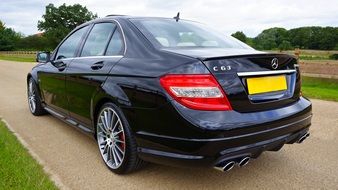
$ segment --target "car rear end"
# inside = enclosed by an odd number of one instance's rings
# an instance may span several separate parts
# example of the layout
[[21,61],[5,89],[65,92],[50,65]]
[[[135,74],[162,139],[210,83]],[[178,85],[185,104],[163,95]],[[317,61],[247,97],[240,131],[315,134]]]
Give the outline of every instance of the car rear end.
[[[148,147],[139,148],[141,158],[155,162],[173,165],[196,166],[213,166],[223,171],[229,170],[236,164],[243,166],[247,164],[250,159],[257,158],[263,151],[276,151],[282,148],[284,144],[290,144],[302,141],[309,136],[309,129],[312,115],[310,101],[301,96],[301,82],[300,73],[296,59],[290,55],[266,53],[253,50],[244,46],[239,42],[235,45],[231,42],[218,41],[218,37],[213,36],[203,40],[206,35],[199,35],[204,31],[189,25],[181,24],[171,21],[156,21],[157,32],[152,33],[147,30],[147,25],[151,26],[151,22],[144,24],[140,22],[136,24],[147,38],[157,39],[153,46],[160,46],[161,51],[174,55],[178,54],[196,58],[196,63],[190,63],[174,69],[158,78],[165,95],[170,102],[169,106],[165,107],[167,115],[179,115],[178,120],[183,120],[182,132],[178,131],[176,136],[171,132],[160,134],[153,134],[145,132],[138,132],[140,138],[146,139]],[[166,33],[172,29],[178,31],[176,36]],[[191,134],[186,133],[187,129],[191,129]],[[160,30],[161,24],[164,24],[163,31]]]

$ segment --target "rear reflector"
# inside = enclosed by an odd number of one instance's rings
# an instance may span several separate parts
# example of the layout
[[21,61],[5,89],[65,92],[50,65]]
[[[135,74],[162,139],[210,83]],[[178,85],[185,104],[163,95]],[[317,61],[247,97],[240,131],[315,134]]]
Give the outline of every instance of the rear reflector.
[[232,110],[231,106],[226,96],[213,76],[209,74],[183,75],[170,74],[172,75],[166,75],[160,78],[160,82],[163,88],[168,92],[170,96],[183,105],[189,108],[199,110]]

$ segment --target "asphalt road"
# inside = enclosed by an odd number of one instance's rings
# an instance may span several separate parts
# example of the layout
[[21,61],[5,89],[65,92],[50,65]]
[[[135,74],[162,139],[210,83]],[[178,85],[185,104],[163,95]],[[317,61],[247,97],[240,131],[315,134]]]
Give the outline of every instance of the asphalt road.
[[29,113],[26,97],[26,75],[34,64],[3,61],[0,61],[0,114],[26,143],[31,151],[35,153],[53,175],[61,181],[65,188],[76,189],[338,189],[338,103],[316,100],[312,100],[314,116],[311,130],[311,137],[302,144],[286,145],[280,152],[267,152],[262,154],[260,158],[253,161],[243,168],[236,168],[227,173],[222,173],[211,168],[197,169],[176,168],[152,164],[139,172],[124,176],[113,175],[104,165],[100,157],[95,141],[50,115],[39,117],[35,117]]

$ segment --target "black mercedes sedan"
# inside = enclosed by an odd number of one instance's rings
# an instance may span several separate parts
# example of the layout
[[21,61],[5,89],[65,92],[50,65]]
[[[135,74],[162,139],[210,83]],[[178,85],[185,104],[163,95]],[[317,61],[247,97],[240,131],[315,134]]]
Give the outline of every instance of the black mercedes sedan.
[[225,172],[236,166],[244,166],[252,159],[256,159],[263,151],[278,151],[286,144],[300,143],[308,137],[312,114],[310,101],[302,96],[299,66],[295,57],[284,54],[269,53],[258,51],[235,39],[220,34],[200,23],[176,18],[160,18],[111,15],[104,18],[97,19],[83,24],[74,29],[56,48],[53,53],[41,52],[36,55],[38,63],[27,76],[28,101],[30,110],[36,116],[49,113],[95,138],[99,151],[106,166],[117,174],[124,174],[138,169],[147,162],[157,163],[175,166],[184,166],[213,167]]

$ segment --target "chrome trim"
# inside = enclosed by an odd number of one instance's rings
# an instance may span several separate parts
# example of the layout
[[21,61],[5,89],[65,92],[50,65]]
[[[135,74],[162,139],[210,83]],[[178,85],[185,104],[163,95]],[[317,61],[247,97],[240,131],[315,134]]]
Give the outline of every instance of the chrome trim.
[[61,114],[60,114],[53,110],[47,107],[44,107],[45,110],[54,115],[60,118],[64,119],[65,117]]
[[[123,58],[126,53],[127,49],[127,45],[124,31],[121,25],[118,20],[113,19],[109,19],[111,20],[115,22],[116,22],[119,27],[121,31],[124,43],[124,50],[123,55],[106,56],[92,56],[78,57],[74,57],[61,59],[55,60],[53,61],[58,61],[75,59],[84,58],[110,58],[108,57],[114,58],[119,57]],[[63,42],[64,41],[60,42],[63,43]],[[94,24],[96,24],[95,22]],[[57,52],[56,53],[57,55]]]
[[69,118],[66,118],[65,121],[75,126],[77,126],[78,123],[73,120]]
[[83,59],[98,58],[121,58],[125,56],[122,55],[115,55],[111,56],[91,56],[77,57],[71,58],[74,59]]
[[224,172],[231,171],[229,170],[233,169],[233,167],[234,167],[236,163],[234,161],[230,161],[230,162],[224,165],[223,170]]
[[122,55],[115,55],[113,56],[89,56],[79,57],[67,58],[55,60],[55,62],[59,61],[72,60],[83,59],[98,58],[121,58],[125,57]]
[[120,22],[114,19],[110,19],[116,22],[119,26],[122,33],[123,38],[125,47],[124,49],[124,53],[123,53],[125,56],[127,49],[126,39],[125,36],[124,31],[120,23],[118,23]]
[[244,157],[243,160],[242,158],[238,164],[241,168],[242,167],[248,164],[249,163],[251,158],[249,157]]
[[296,70],[294,69],[292,70],[286,70],[270,71],[263,71],[247,72],[238,72],[237,75],[241,77],[244,76],[251,76],[264,75],[268,75],[283,74],[288,74],[296,72]]

